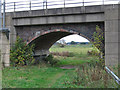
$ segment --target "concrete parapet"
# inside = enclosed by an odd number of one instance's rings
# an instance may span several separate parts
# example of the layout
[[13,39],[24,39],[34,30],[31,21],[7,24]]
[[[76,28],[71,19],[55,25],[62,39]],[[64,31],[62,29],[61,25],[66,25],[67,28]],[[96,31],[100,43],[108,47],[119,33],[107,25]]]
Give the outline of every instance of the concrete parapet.
[[[20,18],[25,17],[41,16],[54,15],[70,14],[76,14],[91,13],[96,13],[103,12],[108,9],[113,8],[117,8],[118,7],[117,3],[116,5],[111,5],[113,4],[109,5],[104,5],[106,6],[100,5],[92,6],[78,7],[73,7],[59,8],[49,9],[45,10],[41,9],[43,10],[39,10],[25,11],[19,11],[14,13],[13,16],[16,17]],[[47,14],[46,12],[47,10]]]
[[77,14],[71,15],[73,14],[69,15],[61,15],[47,16],[39,16],[29,17],[21,18],[23,17],[19,18],[14,18],[13,21],[14,19],[14,24],[15,26],[19,26],[23,25],[21,26],[28,25],[35,25],[50,24],[58,24],[62,23],[60,24],[67,23],[77,23],[92,22],[103,22],[104,20],[104,13],[100,12],[102,13],[85,14]]

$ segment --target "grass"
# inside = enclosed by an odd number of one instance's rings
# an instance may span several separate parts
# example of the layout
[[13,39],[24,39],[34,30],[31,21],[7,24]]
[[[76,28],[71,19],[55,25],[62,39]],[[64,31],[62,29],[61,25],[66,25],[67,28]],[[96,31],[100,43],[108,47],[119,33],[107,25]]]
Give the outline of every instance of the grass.
[[69,57],[56,56],[54,57],[60,61],[56,64],[56,66],[71,65],[77,65],[90,62],[94,60],[95,62],[95,60],[98,61],[98,57],[96,56],[91,56],[87,54],[88,50],[93,50],[93,47],[90,45],[72,45],[68,46],[65,46],[65,48],[62,48],[57,46],[53,46],[50,50],[50,52],[62,52],[60,53],[64,52],[68,52],[72,53],[73,56]]
[[31,66],[27,67],[15,67],[5,68],[3,71],[3,85],[2,83],[3,88],[49,88],[55,84],[57,80],[58,79],[59,79],[64,75],[69,72],[71,72],[74,70],[65,70],[60,68],[54,67],[55,68],[51,67],[47,67],[39,68],[39,66]]
[[83,64],[85,65],[81,65],[78,67],[76,69],[73,73],[68,74],[67,78],[64,80],[64,82],[63,86],[66,86],[68,88],[117,88],[118,86],[113,79],[113,78],[110,77],[107,72],[100,67],[98,66],[100,65],[97,65],[93,64],[95,65]]
[[90,45],[73,45],[65,46],[65,48],[58,47],[57,45],[53,45],[50,49],[51,52],[61,52],[65,51],[74,52],[76,54],[83,54],[83,55],[87,54],[87,52],[88,50],[92,50],[94,48]]
[[[80,85],[77,78],[81,79],[88,81],[85,78],[89,77],[86,74],[84,78],[84,72],[83,74],[82,68],[78,71],[76,67],[76,69],[62,69],[58,67],[45,67],[39,68],[39,66],[28,66],[26,67],[13,67],[5,68],[3,71],[3,82],[2,87],[5,88],[104,88],[104,81],[101,80],[97,81],[88,82],[82,81],[82,82]],[[113,79],[106,80],[109,81],[109,86],[106,87],[110,88],[114,88],[117,87]],[[88,70],[90,74],[91,72],[91,68],[90,68],[86,70]],[[82,72],[81,74],[78,74],[78,72]]]
[[[70,57],[54,56],[55,60],[56,59],[60,61],[53,67],[52,67],[49,65],[43,63],[39,65],[32,66],[16,67],[12,67],[4,68],[3,70],[2,84],[3,88],[95,88],[106,88],[104,87],[111,88],[116,87],[115,83],[113,79],[109,78],[106,79],[106,74],[102,73],[105,72],[105,71],[99,68],[97,68],[93,65],[91,68],[92,63],[97,60],[98,62],[98,57],[96,56],[91,56],[87,55],[87,51],[94,49],[89,45],[82,46],[76,45],[78,46],[67,46],[64,48],[60,48],[56,46],[54,46],[49,50],[52,52],[58,52],[58,51],[62,53],[64,51],[65,53],[65,51],[69,52],[73,54],[74,55]],[[64,66],[67,65],[73,65],[78,67],[71,69],[64,69],[60,68],[60,66]],[[97,81],[93,81],[97,79],[94,79],[99,77],[101,76],[103,78]],[[98,72],[99,71],[101,72]],[[105,82],[106,81],[108,82]]]

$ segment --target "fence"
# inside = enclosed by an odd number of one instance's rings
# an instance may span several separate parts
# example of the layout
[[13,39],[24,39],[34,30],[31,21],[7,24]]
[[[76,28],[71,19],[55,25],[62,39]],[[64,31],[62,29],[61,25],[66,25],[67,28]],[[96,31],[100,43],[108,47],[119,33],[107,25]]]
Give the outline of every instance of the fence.
[[99,5],[114,4],[117,4],[120,0],[59,0],[55,1],[47,0],[49,1],[45,0],[41,1],[42,0],[31,0],[29,1],[23,1],[13,2],[9,2],[5,3],[6,12],[13,12],[18,11],[33,10],[44,9],[59,8],[74,7],[80,6],[84,6]]

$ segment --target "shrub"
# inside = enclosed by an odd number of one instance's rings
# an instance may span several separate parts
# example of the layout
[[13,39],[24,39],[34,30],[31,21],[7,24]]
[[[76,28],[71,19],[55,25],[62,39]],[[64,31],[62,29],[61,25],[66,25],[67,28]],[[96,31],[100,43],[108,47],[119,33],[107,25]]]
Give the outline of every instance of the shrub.
[[93,33],[93,36],[94,42],[93,42],[96,47],[100,50],[100,52],[104,53],[102,54],[104,55],[105,51],[104,47],[105,49],[104,38],[104,33],[102,29],[100,29],[100,28],[97,24],[96,28],[96,32]]
[[48,57],[44,58],[44,62],[45,61],[53,66],[58,62],[58,60],[53,58],[52,54],[51,53]]
[[34,59],[32,55],[34,47],[34,45],[28,46],[30,45],[26,45],[26,42],[25,42],[18,36],[15,43],[15,46],[11,48],[10,53],[10,57],[11,65],[18,66],[19,65],[21,66],[25,65],[29,65],[33,63],[34,61]]
[[105,53],[105,44],[104,39],[105,41],[104,37],[104,33],[102,29],[100,29],[100,28],[97,24],[96,28],[96,32],[93,33],[93,36],[94,42],[93,42],[95,46],[99,49],[100,53],[99,59],[100,57],[100,62],[104,68],[105,65],[105,61],[104,59]]
[[97,56],[101,55],[97,52],[93,50],[87,52],[88,55],[93,55]]
[[93,46],[93,49],[88,51],[87,54],[90,55],[100,56],[100,52],[93,44],[92,48]]

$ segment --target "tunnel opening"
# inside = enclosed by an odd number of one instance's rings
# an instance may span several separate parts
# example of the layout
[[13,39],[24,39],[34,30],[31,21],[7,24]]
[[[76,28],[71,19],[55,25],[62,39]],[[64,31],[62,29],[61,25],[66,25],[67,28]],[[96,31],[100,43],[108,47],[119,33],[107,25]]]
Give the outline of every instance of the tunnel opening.
[[49,50],[51,55],[53,56],[53,59],[58,60],[58,63],[54,66],[60,66],[62,68],[73,68],[78,65],[80,65],[84,63],[90,63],[88,62],[98,61],[98,55],[100,55],[100,52],[94,45],[91,41],[83,37],[83,34],[82,36],[77,34],[71,34],[73,35],[69,35],[65,37],[64,37],[53,44]]
[[35,46],[33,54],[34,58],[38,61],[39,60],[41,60],[48,56],[50,54],[49,50],[52,45],[57,41],[63,37],[74,34],[77,34],[77,32],[70,30],[70,31],[62,29],[57,29],[53,30],[47,31],[34,37],[33,39],[26,43],[30,45],[35,44]]
[[[50,51],[52,46],[55,46],[57,41],[59,40],[59,42],[61,38],[71,35],[78,35],[84,37],[84,41],[85,39],[85,37],[87,42],[82,41],[84,42],[80,42],[82,43],[78,42],[76,43],[80,43],[78,44],[81,45],[89,44],[88,46],[91,48],[92,45],[88,43],[91,42],[92,42],[92,38],[89,38],[85,35],[72,30],[58,29],[54,29],[56,30],[51,30],[43,33],[36,36],[31,40],[27,43],[30,44],[35,44],[35,49],[33,53],[34,57],[38,64],[40,62],[38,61],[44,60],[44,58],[48,57],[51,53]],[[62,54],[66,54],[70,53],[69,50],[67,51],[62,53]],[[89,54],[93,53],[90,51],[92,50],[88,51],[88,55]],[[75,43],[77,42],[75,42],[74,41],[74,39],[73,42],[70,43]],[[69,45],[68,45],[65,43],[67,46],[71,46]],[[72,39],[75,38],[74,36]],[[70,44],[69,42],[68,44]],[[75,47],[75,44],[74,45]],[[99,50],[98,51],[99,53]]]

